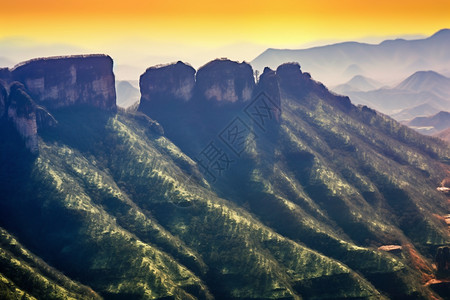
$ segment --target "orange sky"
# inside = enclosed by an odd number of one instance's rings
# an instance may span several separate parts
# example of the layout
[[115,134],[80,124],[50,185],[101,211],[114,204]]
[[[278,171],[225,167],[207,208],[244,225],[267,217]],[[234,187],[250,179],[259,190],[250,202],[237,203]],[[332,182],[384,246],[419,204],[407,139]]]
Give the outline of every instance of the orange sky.
[[439,29],[450,27],[450,0],[431,1],[403,0],[399,1],[389,0],[367,1],[344,0],[336,1],[312,0],[307,1],[283,0],[264,0],[254,1],[236,0],[219,2],[209,1],[176,1],[172,0],[146,1],[63,0],[58,1],[40,0],[8,0],[1,4],[0,17],[0,38],[11,36],[25,36],[44,41],[68,42],[81,45],[94,45],[128,37],[160,41],[171,41],[183,43],[199,43],[212,46],[240,42],[248,42],[275,46],[296,45],[315,40],[338,39],[355,39],[366,36],[374,36],[412,34],[431,34]]
[[219,2],[215,1],[135,0],[58,0],[4,0],[0,5],[0,57],[1,67],[12,66],[18,62],[37,57],[76,54],[103,53],[110,55],[114,58],[116,78],[135,79],[149,66],[183,60],[197,68],[215,58],[224,57],[240,61],[250,61],[269,47],[276,48],[303,48],[309,46],[349,40],[379,42],[386,38],[393,38],[406,35],[430,35],[443,28],[450,28],[450,0],[425,1],[411,0],[382,0],[372,1],[340,0],[336,1],[314,0],[230,0]]

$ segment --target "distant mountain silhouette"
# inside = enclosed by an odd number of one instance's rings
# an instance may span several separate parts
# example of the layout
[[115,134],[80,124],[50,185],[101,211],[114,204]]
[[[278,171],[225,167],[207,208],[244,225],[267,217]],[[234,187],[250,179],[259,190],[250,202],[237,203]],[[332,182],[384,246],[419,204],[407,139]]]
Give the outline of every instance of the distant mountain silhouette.
[[425,103],[411,108],[404,109],[397,113],[391,115],[394,119],[399,120],[410,120],[416,117],[425,116],[430,116],[434,115],[440,111],[440,110],[429,103]]
[[140,95],[140,90],[135,87],[128,81],[116,81],[116,87],[117,105],[126,108],[132,105],[138,101],[139,101]]
[[450,128],[448,128],[435,134],[433,136],[437,137],[450,143]]
[[344,94],[349,91],[368,91],[377,89],[383,86],[383,84],[377,81],[367,77],[361,75],[357,75],[352,78],[352,79],[345,83],[332,88],[333,92],[340,93]]
[[446,129],[450,128],[450,112],[442,111],[430,117],[417,117],[405,124],[411,127],[422,133],[427,134],[435,134]]
[[434,71],[418,71],[406,79],[396,86],[396,89],[407,90],[418,92],[427,91],[432,92],[441,97],[445,98],[450,99],[450,78],[444,76]]
[[415,117],[431,115],[443,110],[444,111],[450,110],[450,78],[444,76],[434,71],[418,71],[407,78],[393,88],[383,88],[369,91],[353,90],[349,84],[337,86],[334,90],[335,92],[347,95],[350,97],[353,103],[366,105],[378,110],[395,118],[400,121],[409,120]]
[[268,49],[254,59],[251,63],[255,69],[262,70],[265,66],[274,67],[286,62],[299,62],[304,70],[309,72],[317,79],[328,85],[334,85],[341,84],[357,74],[369,76],[374,79],[383,82],[393,82],[420,70],[433,70],[445,74],[450,72],[450,29],[443,29],[426,39],[408,40],[400,39],[384,41],[378,45],[354,42],[347,42],[318,47],[297,50],[281,49]]

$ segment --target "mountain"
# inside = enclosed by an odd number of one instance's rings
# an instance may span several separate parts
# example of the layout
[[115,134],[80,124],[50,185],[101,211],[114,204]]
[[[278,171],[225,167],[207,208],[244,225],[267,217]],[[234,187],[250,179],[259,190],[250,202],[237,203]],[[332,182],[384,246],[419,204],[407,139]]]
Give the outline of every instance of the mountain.
[[332,90],[337,93],[342,94],[346,94],[347,92],[356,91],[366,91],[375,90],[383,86],[381,83],[367,77],[365,77],[361,75],[356,75],[350,80],[346,83],[333,87]]
[[418,71],[406,79],[396,86],[396,89],[413,91],[418,92],[423,92],[425,91],[432,92],[438,96],[448,99],[450,99],[450,79],[436,72],[432,71]]
[[448,142],[450,142],[450,128],[447,128],[442,131],[438,132],[439,133],[434,134],[434,136],[442,139]]
[[[346,92],[346,95],[350,97],[353,103],[368,106],[381,112],[393,116],[400,116],[404,113],[417,113],[414,117],[423,115],[425,111],[419,109],[424,106],[434,110],[448,110],[450,104],[450,100],[438,96],[431,92],[425,91],[418,92],[406,90],[401,90],[394,88],[381,88],[381,89],[365,92],[355,91],[351,92],[351,91]],[[402,121],[402,118],[397,120]]]
[[25,299],[100,299],[102,298],[92,290],[70,279],[60,272],[54,269],[21,245],[12,235],[2,228],[0,228],[0,299],[14,299],[18,298]]
[[384,41],[378,45],[353,42],[347,42],[318,47],[297,50],[279,49],[268,49],[254,59],[251,63],[255,69],[261,70],[266,66],[274,68],[283,63],[292,62],[300,62],[305,70],[309,72],[317,79],[330,86],[341,84],[356,75],[364,75],[384,83],[390,83],[400,80],[417,71],[424,70],[432,70],[442,73],[447,73],[450,69],[450,55],[448,51],[450,44],[450,29],[443,29],[428,38],[412,40],[397,39]]
[[117,105],[126,108],[130,106],[139,101],[140,95],[139,89],[138,89],[132,85],[129,81],[116,81],[115,87],[116,89]]
[[413,128],[422,133],[432,135],[444,130],[450,128],[450,112],[442,111],[430,117],[417,117],[406,123],[409,127]]
[[410,108],[403,109],[399,112],[391,114],[391,118],[392,117],[397,120],[404,122],[406,122],[413,119],[414,118],[420,116],[418,117],[431,116],[437,114],[440,110],[432,105],[433,104],[426,103],[425,104],[421,104],[417,106]]
[[[225,60],[215,60],[196,70],[184,62],[148,68],[140,79],[141,99],[137,112],[114,109],[114,84],[108,79],[113,69],[108,56],[54,58],[26,63],[31,72],[12,73],[12,77],[26,82],[8,82],[0,91],[0,103],[4,103],[0,121],[0,252],[2,287],[7,286],[5,297],[13,299],[27,295],[40,298],[170,299],[443,299],[446,282],[450,238],[445,219],[449,209],[447,196],[437,189],[450,170],[450,147],[440,140],[424,136],[369,108],[351,104],[349,98],[332,94],[296,64],[282,64],[274,71],[267,67],[255,83],[251,65]],[[38,152],[27,146],[28,137],[20,128],[33,128]],[[39,85],[28,74],[39,74],[38,79],[57,74],[50,85]],[[92,62],[100,63],[89,71],[77,72]],[[74,93],[71,103],[64,95],[65,87]],[[56,86],[62,98],[50,98]],[[20,274],[32,274],[31,286]]]
[[382,112],[390,115],[400,121],[409,120],[415,117],[420,117],[434,114],[442,110],[447,111],[450,107],[450,79],[438,73],[431,71],[419,71],[408,77],[393,88],[383,88],[367,91],[362,91],[347,89],[345,90],[346,85],[335,87],[341,90],[335,90],[349,96],[354,103],[366,105]]

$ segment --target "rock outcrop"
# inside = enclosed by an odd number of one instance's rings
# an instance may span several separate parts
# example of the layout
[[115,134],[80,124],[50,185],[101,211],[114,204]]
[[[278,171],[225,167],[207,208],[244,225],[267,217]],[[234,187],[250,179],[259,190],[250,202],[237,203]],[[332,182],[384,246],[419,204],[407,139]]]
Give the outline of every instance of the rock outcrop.
[[198,94],[208,100],[214,100],[220,102],[233,102],[231,103],[250,101],[255,84],[252,67],[248,64],[244,62],[240,63],[224,59],[220,59],[209,62],[198,70],[196,78],[197,82],[196,87]]
[[140,101],[155,101],[159,99],[169,98],[187,101],[191,99],[195,83],[195,69],[188,65],[180,61],[176,63],[167,65],[148,68],[145,73],[140,76],[140,88],[142,100]]
[[48,128],[51,127],[55,127],[58,123],[57,121],[50,112],[48,112],[46,108],[38,105],[36,105],[36,121],[38,129]]
[[310,87],[310,81],[311,79],[308,73],[303,73],[299,64],[297,63],[288,63],[280,65],[275,72],[278,76],[281,84],[290,92],[294,94],[298,94],[303,95]]
[[7,68],[0,68],[0,80],[2,80],[6,82],[9,82],[11,78],[11,73],[9,69]]
[[76,105],[84,105],[98,108],[110,111],[116,110],[116,98],[114,76],[112,69],[113,65],[113,61],[109,56],[103,55],[88,55],[82,56],[56,57],[31,60],[17,65],[11,72],[13,80],[21,82],[29,94],[36,103],[45,107],[50,110]]
[[6,88],[3,82],[0,79],[0,119],[4,116],[6,112],[6,108],[7,94]]
[[442,246],[437,249],[436,257],[435,257],[437,268],[439,275],[444,276],[450,276],[450,246]]
[[395,254],[400,254],[402,251],[402,246],[400,245],[384,245],[377,248],[379,249],[377,250],[389,252]]
[[276,71],[281,85],[285,88],[283,89],[294,95],[305,96],[305,93],[313,92],[326,101],[332,104],[336,107],[344,111],[348,111],[352,109],[353,106],[349,98],[350,97],[337,95],[332,93],[321,83],[313,80],[309,73],[302,73],[299,63],[287,63],[279,66]]
[[254,91],[254,98],[258,96],[259,93],[264,93],[269,99],[273,105],[272,110],[275,120],[279,121],[281,116],[281,98],[280,93],[279,80],[277,75],[275,71],[267,67],[266,67],[260,77],[257,85]]
[[24,87],[21,83],[15,82],[10,86],[10,94],[8,100],[8,118],[12,123],[25,143],[25,147],[33,154],[38,154],[38,148],[37,124],[36,119],[36,105],[26,92]]

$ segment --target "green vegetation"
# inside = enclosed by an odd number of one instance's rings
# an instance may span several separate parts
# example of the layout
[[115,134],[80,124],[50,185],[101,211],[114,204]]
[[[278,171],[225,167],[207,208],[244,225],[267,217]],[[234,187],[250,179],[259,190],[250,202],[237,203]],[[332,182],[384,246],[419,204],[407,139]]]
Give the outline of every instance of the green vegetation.
[[[425,266],[430,266],[436,247],[450,243],[447,228],[434,216],[448,213],[446,199],[434,189],[445,175],[450,149],[436,140],[418,135],[387,118],[363,108],[355,108],[350,112],[343,112],[314,93],[298,98],[284,95],[280,128],[261,138],[253,148],[247,150],[224,176],[214,183],[204,179],[195,162],[183,152],[185,144],[176,145],[149,126],[136,114],[121,112],[114,114],[83,108],[60,110],[54,114],[59,126],[40,131],[40,155],[35,159],[21,152],[21,141],[4,127],[1,133],[1,177],[0,225],[7,230],[0,229],[0,298],[46,298],[167,299],[384,299],[389,298],[428,299],[433,293],[421,283],[422,275],[406,250],[396,255],[377,250],[380,245],[399,244],[414,250]],[[7,232],[14,233],[23,246]],[[27,248],[42,259],[36,258]]]

